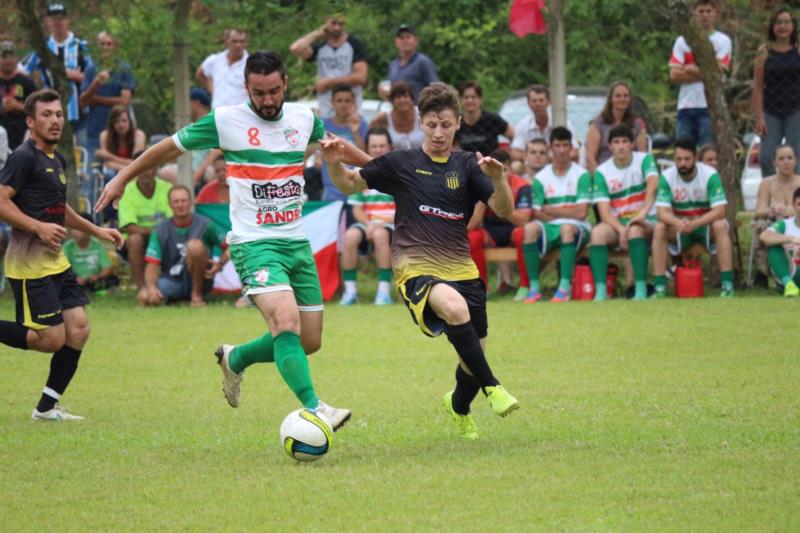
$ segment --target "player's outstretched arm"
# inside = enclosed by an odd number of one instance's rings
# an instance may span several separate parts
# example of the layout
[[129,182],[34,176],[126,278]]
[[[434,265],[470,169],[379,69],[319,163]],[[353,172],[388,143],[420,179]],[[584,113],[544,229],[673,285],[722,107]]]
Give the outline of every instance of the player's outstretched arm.
[[507,217],[511,214],[514,208],[513,196],[508,182],[503,173],[503,168],[502,163],[492,157],[484,156],[479,151],[476,155],[478,159],[478,163],[483,173],[491,178],[494,187],[494,191],[488,201],[489,206],[498,216]]
[[[344,167],[343,162],[347,143],[339,138],[333,137],[326,139],[321,139],[320,145],[323,157],[328,164],[328,168],[330,172],[333,183],[341,192],[348,195],[367,189],[367,184],[358,171]],[[364,154],[369,159],[370,158]]]
[[167,137],[155,145],[150,147],[138,158],[122,169],[118,173],[105,187],[95,207],[95,212],[100,212],[114,200],[121,197],[127,184],[130,180],[143,173],[175,159],[184,153],[177,146],[171,137]]

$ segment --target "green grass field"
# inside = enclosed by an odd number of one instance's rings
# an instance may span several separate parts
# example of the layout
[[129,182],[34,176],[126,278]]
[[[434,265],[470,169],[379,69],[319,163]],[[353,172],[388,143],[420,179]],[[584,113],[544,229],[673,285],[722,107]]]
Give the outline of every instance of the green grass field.
[[[800,352],[795,334],[800,302],[756,294],[727,301],[716,298],[688,301],[583,303],[525,306],[505,300],[490,303],[489,357],[497,374],[523,407],[505,420],[492,415],[482,397],[473,405],[482,438],[475,443],[459,440],[441,408],[442,395],[453,386],[454,354],[445,339],[427,339],[412,324],[404,307],[327,307],[323,350],[311,359],[317,389],[324,400],[353,408],[353,420],[335,438],[330,455],[315,464],[296,464],[285,455],[277,440],[282,418],[298,405],[271,365],[252,366],[245,375],[241,408],[229,409],[221,394],[221,374],[211,353],[218,343],[246,341],[264,329],[256,310],[236,310],[227,301],[199,309],[180,307],[144,311],[118,296],[96,301],[89,309],[94,332],[63,404],[88,418],[81,423],[34,423],[29,417],[46,378],[48,356],[1,347],[0,462],[2,526],[7,531],[56,529],[77,530],[449,530],[456,531],[581,530],[797,530],[800,526]],[[0,300],[0,317],[14,317],[8,290]]]

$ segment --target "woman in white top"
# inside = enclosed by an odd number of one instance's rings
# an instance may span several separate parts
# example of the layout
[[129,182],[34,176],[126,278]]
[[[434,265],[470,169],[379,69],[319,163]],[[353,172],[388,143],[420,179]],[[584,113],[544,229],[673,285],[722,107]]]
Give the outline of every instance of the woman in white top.
[[388,98],[392,104],[392,111],[379,113],[368,126],[372,128],[378,127],[387,129],[390,134],[394,150],[406,150],[420,147],[423,143],[424,135],[420,122],[417,108],[414,103],[412,86],[403,81],[398,81],[393,84]]

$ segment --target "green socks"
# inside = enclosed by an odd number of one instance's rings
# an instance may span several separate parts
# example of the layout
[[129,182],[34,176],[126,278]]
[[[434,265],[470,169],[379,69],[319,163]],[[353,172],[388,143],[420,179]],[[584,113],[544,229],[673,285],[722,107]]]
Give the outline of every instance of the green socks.
[[306,408],[314,409],[318,406],[319,401],[312,383],[308,361],[301,345],[299,335],[291,332],[284,332],[274,337],[274,344],[275,362],[283,379],[296,396]]
[[589,259],[593,276],[595,281],[595,301],[607,300],[607,292],[606,279],[608,270],[609,256],[608,247],[604,245],[593,245],[589,247]]
[[356,281],[357,279],[357,269],[346,269],[344,270],[343,271],[343,280],[346,281]]
[[560,276],[559,290],[566,292],[570,292],[572,288],[572,279],[574,272],[577,252],[576,243],[572,242],[573,243],[565,243],[561,245],[560,252],[561,269]]
[[723,291],[733,291],[733,271],[725,271],[720,273],[721,287]]
[[259,363],[274,362],[274,343],[271,333],[266,334],[245,344],[237,345],[229,355],[228,363],[229,362],[230,369],[239,374],[254,363]]
[[768,263],[771,269],[777,277],[781,280],[781,284],[785,287],[793,279],[790,275],[789,264],[787,256],[784,247],[780,245],[768,247]]
[[[381,281],[390,282],[392,278],[392,272],[391,268],[386,268],[388,269],[378,269],[378,281],[381,282]],[[347,279],[346,276],[345,279]],[[355,279],[355,277],[352,278]]]
[[654,284],[656,293],[664,295],[666,294],[667,282],[665,274],[658,276],[654,276]]
[[631,260],[635,285],[635,290],[634,299],[639,300],[647,298],[647,283],[648,253],[647,244],[645,238],[634,238],[629,241],[629,255]]
[[539,292],[540,259],[539,254],[539,245],[534,241],[533,243],[524,243],[522,248],[524,260],[530,283],[530,290]]

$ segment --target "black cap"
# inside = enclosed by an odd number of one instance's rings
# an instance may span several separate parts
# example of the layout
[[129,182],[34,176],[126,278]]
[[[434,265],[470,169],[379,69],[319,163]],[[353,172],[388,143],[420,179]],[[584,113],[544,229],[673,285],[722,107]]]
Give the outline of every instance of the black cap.
[[54,3],[48,5],[46,13],[47,16],[67,16],[68,14],[65,5],[61,3]]
[[0,41],[0,55],[14,54],[15,48],[13,41],[6,40],[4,41]]
[[406,32],[410,33],[414,35],[418,35],[414,27],[408,24],[404,23],[397,27],[396,36],[399,36],[401,33]]

